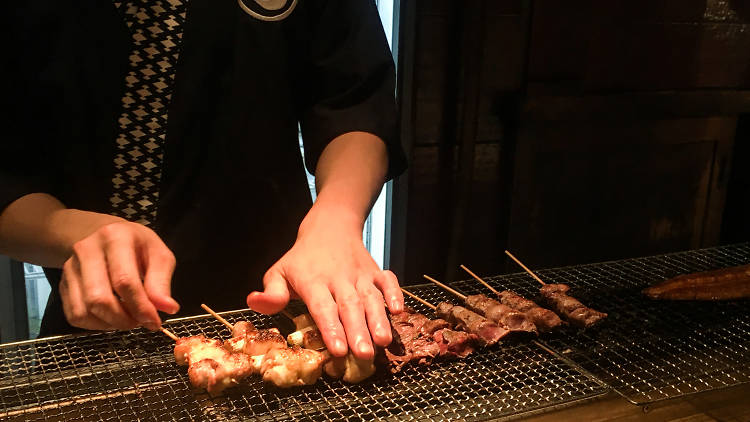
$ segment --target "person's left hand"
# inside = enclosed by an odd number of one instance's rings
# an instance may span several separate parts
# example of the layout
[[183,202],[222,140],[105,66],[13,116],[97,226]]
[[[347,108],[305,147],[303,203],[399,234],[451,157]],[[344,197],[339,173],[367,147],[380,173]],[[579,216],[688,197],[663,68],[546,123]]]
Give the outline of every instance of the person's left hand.
[[250,308],[261,313],[272,314],[278,312],[286,306],[291,295],[301,298],[306,304],[321,333],[327,348],[335,356],[344,356],[349,348],[357,358],[366,359],[374,357],[373,344],[384,347],[392,341],[390,324],[384,308],[384,301],[391,313],[400,313],[404,306],[403,297],[396,276],[390,271],[381,271],[364,246],[362,239],[362,224],[355,216],[348,216],[337,210],[325,210],[313,208],[300,227],[297,239],[292,248],[266,272],[263,280],[265,292],[251,292],[246,301]]

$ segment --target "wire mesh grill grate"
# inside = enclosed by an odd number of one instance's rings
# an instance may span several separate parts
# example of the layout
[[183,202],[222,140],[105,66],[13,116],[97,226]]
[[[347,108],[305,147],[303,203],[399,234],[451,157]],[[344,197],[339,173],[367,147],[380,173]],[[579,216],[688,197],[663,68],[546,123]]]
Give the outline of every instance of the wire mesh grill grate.
[[[750,301],[716,302],[686,302],[652,301],[642,296],[640,291],[651,284],[682,274],[750,263],[750,243],[657,256],[545,270],[535,271],[544,281],[569,284],[573,295],[585,304],[610,314],[599,327],[583,331],[570,328],[541,339],[545,344],[603,381],[633,403],[643,404],[703,391],[732,386],[750,381]],[[514,290],[532,299],[538,296],[538,283],[525,273],[486,278],[496,288]],[[476,281],[453,283],[466,293],[486,293]]]
[[[128,333],[107,333],[43,340],[0,346],[0,420],[63,421],[85,420],[116,421],[150,420],[167,421],[210,420],[232,421],[252,419],[266,421],[314,420],[318,421],[341,420],[486,420],[561,405],[605,393],[608,389],[599,381],[533,343],[508,344],[480,351],[462,361],[433,363],[430,367],[409,367],[397,375],[380,374],[356,386],[323,378],[314,386],[284,390],[266,385],[257,376],[215,397],[190,386],[186,368],[175,365],[172,353],[173,342],[163,334],[136,330]],[[202,334],[216,338],[227,337],[229,331],[211,317],[195,317],[170,322],[164,325],[179,336]],[[269,317],[238,311],[223,314],[231,323],[247,318],[261,327],[275,326],[290,332],[291,323],[283,317]],[[436,303],[446,295],[430,285],[413,289],[426,299]],[[421,311],[427,311],[421,305],[407,301]]]

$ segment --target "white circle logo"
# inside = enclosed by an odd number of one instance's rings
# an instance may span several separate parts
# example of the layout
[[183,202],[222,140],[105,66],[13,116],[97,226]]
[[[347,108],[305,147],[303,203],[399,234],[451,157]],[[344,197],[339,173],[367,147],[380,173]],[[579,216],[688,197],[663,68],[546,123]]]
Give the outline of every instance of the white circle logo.
[[254,18],[264,21],[279,21],[284,19],[290,15],[296,6],[298,0],[238,0],[238,3],[241,9]]

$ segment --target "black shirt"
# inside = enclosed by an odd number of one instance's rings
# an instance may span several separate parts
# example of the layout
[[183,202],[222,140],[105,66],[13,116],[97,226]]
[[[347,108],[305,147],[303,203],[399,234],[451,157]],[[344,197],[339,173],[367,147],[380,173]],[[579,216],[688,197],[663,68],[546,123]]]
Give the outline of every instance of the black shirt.
[[[181,314],[197,314],[201,302],[222,310],[244,308],[247,292],[262,288],[262,274],[292,246],[299,224],[312,203],[298,145],[298,124],[303,134],[306,167],[314,172],[319,154],[334,137],[353,130],[374,133],[386,142],[389,152],[389,176],[402,172],[406,162],[397,138],[393,62],[372,0],[300,0],[285,20],[265,21],[249,15],[237,1],[188,0],[183,28],[161,156],[155,217],[151,225],[178,259],[172,285],[173,296],[182,305]],[[40,192],[51,193],[68,207],[112,214],[113,181],[118,147],[126,76],[131,69],[133,36],[116,4],[100,0],[83,0],[74,2],[40,1],[16,10],[9,95],[13,108],[0,155],[0,209],[27,193]],[[43,335],[66,331],[57,290],[60,272],[46,270],[53,288],[42,329]],[[241,0],[247,5],[258,7],[254,0]]]

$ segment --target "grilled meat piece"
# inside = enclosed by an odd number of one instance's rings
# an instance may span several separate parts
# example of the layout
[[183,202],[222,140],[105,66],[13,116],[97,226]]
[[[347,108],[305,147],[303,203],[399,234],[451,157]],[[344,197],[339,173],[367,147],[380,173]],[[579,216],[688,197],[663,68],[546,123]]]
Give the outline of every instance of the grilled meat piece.
[[281,388],[287,388],[295,386],[308,385],[312,385],[319,379],[322,374],[323,365],[326,359],[323,353],[312,350],[295,347],[293,348],[279,348],[271,349],[265,356],[260,368],[263,375],[263,380],[272,383]]
[[473,345],[476,341],[476,336],[465,332],[448,329],[440,329],[435,332],[433,336],[440,349],[440,356],[449,357],[464,358],[471,354],[474,350]]
[[573,325],[582,328],[587,328],[592,326],[607,317],[607,314],[584,306],[581,302],[567,294],[570,287],[564,284],[547,284],[541,287],[540,292],[542,297],[552,309]]
[[250,321],[239,321],[233,325],[232,334],[232,338],[242,337],[246,335],[246,334],[250,332],[257,331],[254,326]]
[[431,320],[425,316],[417,313],[412,308],[407,308],[398,315],[391,315],[391,321],[393,341],[384,351],[391,373],[398,373],[408,362],[416,362],[423,365],[429,364],[436,357],[452,358],[457,357],[465,357],[473,351],[472,343],[477,340],[475,336],[451,330],[448,322],[442,319]]
[[174,353],[175,359],[179,365],[188,365],[192,362],[196,362],[203,359],[219,359],[226,355],[227,351],[221,347],[222,341],[208,338],[201,335],[194,336],[179,338],[176,343],[174,349]]
[[466,308],[446,302],[441,302],[437,307],[436,314],[450,323],[455,327],[470,334],[474,334],[482,346],[492,345],[496,343],[511,331],[499,326],[494,322]]
[[513,333],[538,334],[537,329],[533,322],[529,320],[525,314],[486,296],[482,294],[467,296],[465,302],[468,308],[473,311],[480,314],[506,328]]
[[343,379],[345,382],[353,384],[358,383],[368,378],[373,375],[376,369],[374,359],[362,359],[356,358],[353,354],[349,353],[343,357],[332,357],[324,366],[325,373],[335,379]]
[[449,329],[451,328],[450,324],[446,321],[442,319],[435,319],[433,320],[427,320],[420,328],[420,333],[427,335],[432,335],[441,330],[445,329]]
[[181,365],[189,364],[188,375],[193,386],[206,389],[210,393],[219,393],[228,387],[236,384],[242,379],[251,375],[254,371],[252,359],[247,355],[240,353],[233,353],[224,348],[219,340],[209,339],[201,335],[178,339],[174,349],[174,353],[177,363]]
[[535,325],[539,332],[543,333],[552,331],[564,324],[558,315],[547,309],[539,306],[534,302],[508,290],[504,290],[498,294],[500,302],[512,308],[524,313]]
[[[358,383],[374,374],[375,370],[374,357],[370,359],[359,359],[353,356],[351,350],[345,357],[332,357],[324,364],[324,370],[331,378],[340,379],[348,383]],[[286,337],[288,341],[291,345],[319,351],[326,349],[320,332],[309,314],[305,313],[298,316],[293,319],[297,330]]]
[[275,327],[270,329],[263,329],[247,332],[244,336],[229,339],[224,341],[224,347],[228,350],[236,352],[241,352],[251,356],[265,355],[269,351],[273,349],[283,348],[287,347],[287,343],[285,339]]
[[677,300],[729,300],[750,298],[750,265],[746,265],[681,275],[662,282],[643,290],[643,294],[652,299]]

